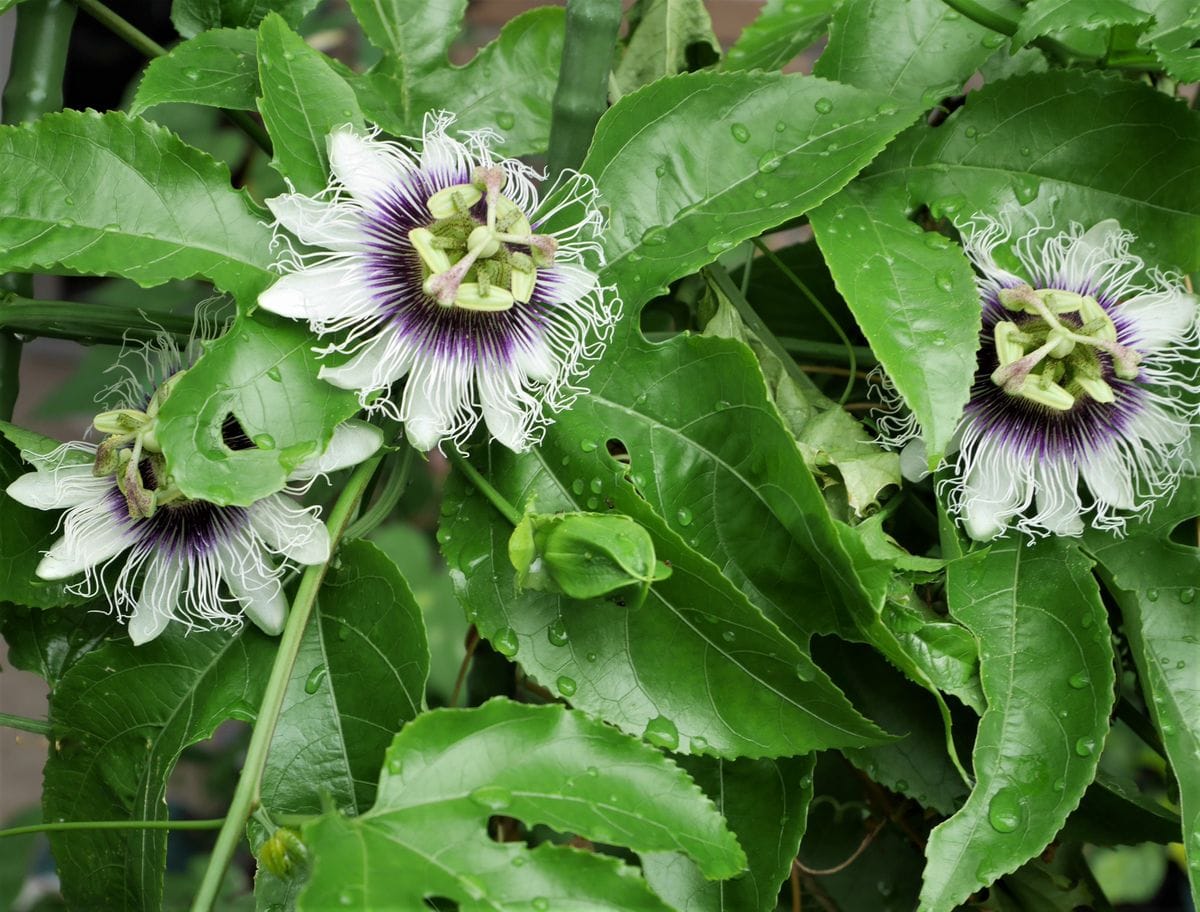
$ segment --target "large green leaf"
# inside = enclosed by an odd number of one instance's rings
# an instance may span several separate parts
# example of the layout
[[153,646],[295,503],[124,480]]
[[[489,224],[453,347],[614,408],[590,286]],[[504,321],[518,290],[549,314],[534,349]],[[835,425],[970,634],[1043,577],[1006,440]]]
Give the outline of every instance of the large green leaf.
[[191,38],[203,31],[225,27],[256,27],[265,16],[272,12],[280,14],[288,24],[294,27],[298,25],[305,15],[316,7],[321,0],[172,0],[171,19],[177,30],[186,38]]
[[726,71],[749,70],[778,70],[815,42],[825,30],[835,4],[834,0],[766,0],[754,21],[746,27],[717,68]]
[[1172,503],[1161,507],[1125,540],[1092,535],[1087,543],[1105,570],[1108,587],[1119,602],[1141,684],[1179,786],[1184,839],[1194,902],[1200,903],[1200,739],[1200,689],[1196,672],[1200,667],[1200,625],[1197,621],[1196,593],[1200,583],[1200,548],[1171,541],[1171,532],[1182,523],[1193,541],[1200,508],[1200,479],[1188,478]]
[[920,124],[898,139],[872,166],[868,181],[906,182],[914,202],[926,202],[936,211],[960,222],[978,212],[994,215],[1008,209],[1018,229],[1034,220],[1064,228],[1073,221],[1090,225],[1110,217],[1138,236],[1133,248],[1153,264],[1190,270],[1200,267],[1200,118],[1182,103],[1137,82],[1076,70],[1011,78],[969,94],[965,107],[936,129]]
[[[505,141],[501,151],[507,156],[543,152],[548,142],[552,100],[562,54],[565,15],[560,7],[540,7],[516,17],[505,24],[496,40],[483,47],[464,67],[447,64],[417,75],[411,74],[395,58],[387,58],[369,72],[353,81],[364,109],[370,118],[395,134],[419,135],[426,111],[444,109],[457,114],[456,130],[491,129]],[[414,81],[406,85],[406,75]]]
[[1147,13],[1121,0],[1031,0],[1024,13],[1013,39],[1017,44],[1026,44],[1034,39],[1060,30],[1072,28],[1094,29],[1109,28],[1115,25],[1140,25],[1151,19]]
[[212,29],[177,45],[167,54],[150,61],[138,86],[131,107],[131,113],[138,114],[155,105],[166,103],[191,103],[240,110],[254,110],[258,89],[258,76],[256,63],[256,33],[249,29]]
[[890,0],[843,0],[833,15],[828,46],[813,68],[816,75],[883,92],[903,102],[920,103],[924,108],[937,104],[943,97],[959,94],[964,83],[1003,42],[1005,37],[968,19],[941,0],[907,0],[901,4]]
[[366,811],[374,801],[377,773],[394,733],[420,713],[429,658],[420,610],[396,566],[373,544],[360,540],[344,545],[339,552],[339,565],[329,573],[322,587],[314,616],[307,627],[274,736],[262,784],[262,802],[269,810],[289,814],[320,813],[325,795],[339,808],[354,815]]
[[[623,440],[633,458],[633,474],[607,456],[603,423],[587,415],[582,403],[566,417],[581,423],[550,436],[532,455],[516,456],[494,447],[490,454],[490,479],[513,504],[535,503],[540,512],[610,507],[633,517],[651,533],[658,558],[671,562],[672,576],[653,585],[644,605],[631,607],[624,599],[578,602],[547,593],[515,591],[514,571],[507,555],[508,528],[483,498],[452,482],[447,494],[440,539],[461,600],[481,634],[550,688],[610,722],[672,750],[726,756],[787,756],[826,746],[856,746],[880,740],[881,733],[857,713],[801,648],[814,621],[802,612],[828,610],[828,598],[813,578],[805,580],[812,606],[796,591],[781,605],[794,616],[780,619],[796,628],[793,643],[733,585],[745,579],[736,565],[726,566],[724,574],[693,547],[720,561],[702,542],[722,542],[749,518],[740,501],[786,492],[747,490],[732,465],[685,441],[677,457],[651,439],[679,437],[679,427],[708,441],[729,437],[721,408],[671,416],[679,424],[633,423],[600,386],[588,399],[625,422],[607,430]],[[686,389],[687,377],[738,378],[752,389],[756,377],[746,349],[724,342],[725,356],[692,362],[687,375],[677,358],[654,373],[655,378],[675,374]],[[820,571],[773,522],[774,539],[761,528],[748,532],[746,553],[757,547],[755,571],[799,565]],[[720,491],[721,505],[696,497],[671,506],[679,532],[667,528],[655,468],[642,465],[650,452],[680,493]],[[756,451],[740,461],[792,459],[808,486],[799,496],[812,497],[821,511],[819,496],[795,448],[785,439],[786,449]],[[810,517],[792,500],[792,513],[819,535],[821,513]],[[743,429],[755,419],[754,407],[743,404]],[[640,371],[625,380],[639,384]],[[730,524],[721,512],[727,503]]]
[[389,748],[374,808],[354,819],[328,814],[304,828],[313,863],[310,881],[299,902],[302,910],[324,910],[348,904],[360,908],[421,908],[423,897],[436,896],[454,901],[460,910],[595,909],[666,911],[637,875],[613,858],[546,843],[531,851],[523,842],[495,842],[485,832],[489,817],[498,814],[641,852],[680,851],[691,857],[709,877],[729,877],[745,867],[746,857],[712,804],[686,775],[657,751],[586,716],[557,706],[530,706],[496,699],[474,710],[433,710],[406,726]]
[[68,670],[85,656],[124,632],[123,627],[107,610],[103,603],[86,605],[64,611],[48,611],[0,602],[0,630],[8,651],[8,660],[11,666],[39,675],[53,693]]
[[812,792],[813,755],[789,758],[729,761],[707,758],[681,758],[680,764],[711,798],[747,853],[749,870],[730,881],[711,881],[697,865],[683,853],[648,853],[642,857],[643,872],[654,891],[680,912],[775,912],[780,885],[788,876],[805,829]]
[[930,464],[936,464],[949,445],[969,396],[975,370],[982,311],[970,266],[961,250],[935,231],[927,233],[906,217],[907,198],[902,185],[856,181],[810,214],[814,233],[841,293],[889,378],[919,422]]
[[[113,641],[80,660],[64,676],[51,701],[51,722],[58,733],[45,768],[43,808],[47,820],[161,820],[167,817],[164,789],[182,749],[208,737],[226,719],[252,721],[272,659],[274,641],[250,627],[235,635],[227,632],[186,632],[175,625],[151,643],[136,647],[126,640]],[[165,830],[94,830],[53,833],[51,842],[65,898],[72,909],[160,909],[166,842]]]
[[[240,318],[227,335],[207,346],[204,354],[179,382],[159,413],[157,431],[171,477],[185,495],[220,504],[247,505],[282,488],[289,474],[307,458],[322,453],[336,425],[359,410],[355,392],[340,390],[318,379],[318,360],[312,349],[312,336],[303,325],[263,315]],[[232,413],[254,446],[234,451],[226,445],[223,433],[226,418]]]
[[594,177],[611,210],[605,238],[609,280],[616,282],[632,312],[674,279],[690,274],[739,242],[809,210],[844,186],[914,115],[880,94],[805,76],[707,72],[664,78],[621,100],[602,117],[583,169]]
[[347,124],[362,126],[362,116],[353,90],[318,51],[314,50],[276,14],[265,17],[259,28],[257,44],[261,97],[258,106],[272,141],[274,152],[273,166],[301,192],[314,195],[330,184],[326,140],[335,127]]
[[719,59],[721,51],[720,44],[713,32],[711,19],[702,0],[638,0],[628,14],[630,34],[621,57],[614,68],[612,78],[617,94],[627,94],[659,78],[707,65]]
[[271,230],[244,194],[231,188],[228,169],[155,124],[123,114],[67,111],[48,115],[29,125],[0,127],[0,186],[8,188],[0,205],[0,271],[64,270],[90,274],[125,276],[147,287],[173,279],[203,276],[247,304],[271,281]]
[[1113,703],[1113,656],[1106,614],[1090,571],[1091,563],[1072,542],[1053,538],[1031,543],[1018,536],[1011,536],[949,565],[948,598],[951,614],[973,631],[980,641],[982,685],[988,706],[980,721],[973,756],[976,785],[964,806],[930,834],[921,903],[922,912],[949,912],[976,891],[1039,854],[1050,843],[1093,780]]

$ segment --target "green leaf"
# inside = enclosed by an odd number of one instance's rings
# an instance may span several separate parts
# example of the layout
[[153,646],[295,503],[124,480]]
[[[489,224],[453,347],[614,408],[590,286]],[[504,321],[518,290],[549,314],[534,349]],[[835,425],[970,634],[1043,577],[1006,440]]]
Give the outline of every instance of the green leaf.
[[532,850],[520,842],[494,842],[486,832],[488,818],[497,814],[640,852],[681,851],[693,859],[709,877],[729,877],[745,867],[746,857],[718,813],[691,780],[660,753],[580,713],[555,705],[529,706],[498,699],[472,710],[435,710],[422,715],[395,738],[382,770],[376,806],[356,819],[329,813],[304,829],[313,862],[310,881],[299,902],[302,910],[325,910],[342,904],[366,908],[420,908],[423,897],[438,896],[454,901],[462,911],[576,908],[666,912],[637,875],[613,858],[546,843]]
[[1145,844],[1136,846],[1126,846],[1115,848],[1098,848],[1088,859],[1098,885],[1104,894],[1111,902],[1140,904],[1152,902],[1161,889],[1167,874],[1168,866],[1167,847],[1160,845]]
[[914,115],[881,95],[806,76],[706,72],[666,78],[620,100],[601,119],[583,170],[595,177],[602,197],[612,206],[605,241],[608,280],[618,283],[629,315],[675,279],[692,273],[735,245],[812,208],[844,186]]
[[766,0],[754,21],[746,27],[717,68],[724,71],[779,70],[817,40],[825,30],[836,0]]
[[189,39],[204,31],[226,27],[255,28],[268,13],[277,12],[292,27],[298,26],[301,20],[319,4],[320,0],[173,0],[170,18],[180,34]]
[[960,94],[963,84],[1006,39],[962,15],[940,0],[908,0],[902,4],[887,0],[844,0],[834,12],[828,45],[813,68],[815,75],[886,93],[899,101],[931,107],[945,97]]
[[1200,32],[1200,10],[1192,0],[1136,0],[1134,5],[1153,14],[1154,22],[1148,30],[1146,38],[1161,60],[1166,71],[1180,82],[1194,82],[1200,80],[1200,47],[1195,46],[1197,37]]
[[39,675],[53,693],[64,676],[77,662],[115,637],[124,633],[123,625],[113,617],[104,603],[86,605],[67,611],[48,611],[0,602],[0,631],[8,650],[8,660],[11,666]]
[[906,216],[907,200],[902,187],[857,181],[810,214],[815,235],[841,293],[891,381],[919,422],[930,465],[937,463],[955,433],[974,378],[981,320],[981,310],[971,267],[962,252],[939,233],[926,233]]
[[[175,625],[153,642],[135,648],[128,640],[112,641],[83,658],[66,673],[51,699],[51,722],[57,733],[45,770],[43,809],[48,820],[166,820],[165,785],[183,748],[210,737],[218,725],[229,719],[252,720],[272,661],[275,641],[248,627],[239,634],[215,631],[186,633]],[[83,909],[158,909],[167,850],[165,830],[95,830],[52,833],[51,844],[68,906]]]
[[203,276],[248,305],[271,280],[271,231],[244,193],[231,189],[228,169],[158,126],[123,114],[67,111],[45,116],[28,125],[0,127],[0,185],[10,188],[0,204],[0,271],[63,270],[96,275],[121,275],[147,287],[178,278]]
[[362,118],[354,91],[318,51],[314,50],[276,14],[265,17],[259,29],[257,49],[262,98],[257,102],[274,147],[273,166],[302,193],[314,195],[330,184],[326,139],[334,128],[346,124],[361,126]]
[[1085,794],[1079,806],[1068,819],[1058,839],[1096,845],[1131,845],[1144,842],[1155,842],[1161,844],[1178,841],[1181,833],[1180,817],[1156,800],[1140,793],[1135,782],[1110,776],[1101,770]]
[[[355,392],[340,390],[318,379],[318,359],[312,350],[312,337],[304,325],[263,315],[240,318],[226,336],[206,346],[205,353],[180,380],[158,415],[157,435],[167,461],[168,471],[184,495],[223,505],[247,505],[281,489],[290,473],[306,459],[323,452],[336,425],[359,410]],[[255,446],[234,452],[224,443],[222,431],[226,418],[232,414]]]
[[1179,102],[1136,82],[1075,70],[1016,77],[969,94],[965,106],[937,128],[918,125],[901,137],[874,163],[867,181],[906,182],[914,203],[925,202],[938,214],[948,215],[960,224],[976,213],[1011,212],[1018,230],[1035,220],[1065,228],[1072,221],[1090,225],[1111,217],[1138,237],[1132,248],[1153,264],[1190,271],[1200,267],[1200,118]]
[[930,834],[921,903],[922,912],[948,912],[975,892],[1039,854],[1050,843],[1093,780],[1113,703],[1113,656],[1106,613],[1090,571],[1090,561],[1065,539],[1049,538],[1032,543],[1015,535],[949,565],[948,597],[951,614],[975,633],[981,645],[981,680],[988,707],[980,721],[973,757],[976,785],[964,806]]
[[746,872],[729,881],[713,881],[705,877],[703,871],[683,853],[648,853],[642,856],[642,869],[653,890],[675,908],[687,912],[775,912],[780,883],[787,879],[805,829],[812,792],[813,755],[790,758],[728,761],[701,757],[680,758],[679,763],[712,799],[745,850],[750,867]]
[[1200,796],[1200,767],[1195,760],[1200,749],[1200,694],[1196,686],[1196,669],[1200,667],[1200,640],[1197,635],[1196,593],[1200,578],[1200,549],[1170,540],[1172,531],[1182,523],[1193,536],[1194,518],[1200,514],[1200,480],[1193,477],[1186,479],[1170,504],[1163,504],[1124,540],[1093,534],[1086,541],[1106,572],[1106,586],[1118,601],[1141,685],[1147,696],[1151,715],[1160,733],[1179,786],[1179,796],[1193,901],[1200,902]]
[[168,54],[151,60],[137,88],[131,107],[131,113],[137,115],[156,105],[166,103],[190,103],[239,110],[253,111],[258,93],[258,76],[255,58],[256,36],[254,31],[247,29],[213,29],[176,45]]
[[614,68],[612,78],[618,95],[626,95],[659,78],[709,65],[721,58],[720,44],[713,32],[711,19],[702,0],[638,0],[628,14],[630,34],[621,58]]
[[1108,28],[1118,25],[1143,25],[1151,19],[1150,15],[1121,0],[1031,0],[1022,16],[1017,32],[1012,36],[1015,44],[1024,45],[1035,39],[1064,29],[1079,28],[1090,30]]
[[[767,398],[753,357],[745,347],[729,340],[683,336],[654,347],[642,342],[612,349],[590,379],[591,393],[559,418],[536,454],[518,457],[492,449],[489,478],[514,504],[534,503],[539,511],[612,508],[635,519],[652,534],[658,559],[671,564],[673,576],[653,585],[645,605],[635,609],[621,600],[582,603],[528,592],[517,595],[505,547],[509,532],[488,505],[450,485],[441,540],[461,600],[483,635],[518,657],[527,671],[577,704],[634,733],[644,732],[675,749],[728,756],[784,756],[826,746],[862,745],[878,736],[809,660],[805,647],[813,631],[835,629],[834,597],[864,598],[810,473]],[[607,455],[606,440],[618,440],[630,462],[619,465]]]
[[331,571],[322,586],[314,618],[306,629],[272,743],[262,786],[262,802],[270,811],[291,814],[320,813],[323,795],[328,795],[337,807],[354,815],[366,811],[374,801],[378,770],[394,733],[421,712],[429,655],[420,611],[396,566],[374,544],[359,540],[344,545],[339,552],[340,565]]
[[[364,110],[372,120],[395,134],[420,135],[425,111],[444,109],[457,114],[456,130],[492,129],[503,138],[502,154],[512,156],[545,151],[548,143],[552,101],[562,54],[565,15],[560,7],[540,7],[507,21],[497,38],[480,50],[472,60],[461,67],[446,63],[417,77],[406,87],[404,66],[389,58],[364,75],[352,80]],[[397,98],[406,100],[398,107]]]

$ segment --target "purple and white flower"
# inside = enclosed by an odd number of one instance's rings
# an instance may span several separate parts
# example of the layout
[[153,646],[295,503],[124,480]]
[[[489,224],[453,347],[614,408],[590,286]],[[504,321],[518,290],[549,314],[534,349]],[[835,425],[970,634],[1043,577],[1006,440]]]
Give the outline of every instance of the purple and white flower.
[[[45,510],[65,509],[59,537],[44,555],[35,573],[44,580],[64,580],[83,575],[68,590],[89,598],[103,593],[137,645],[156,638],[172,620],[193,628],[236,626],[246,616],[270,635],[280,633],[288,610],[280,581],[293,566],[322,563],[329,559],[330,539],[316,507],[303,508],[285,493],[272,494],[247,506],[224,506],[185,497],[170,482],[154,435],[155,415],[179,375],[175,372],[151,394],[126,399],[127,407],[103,412],[94,425],[110,435],[99,444],[70,441],[47,453],[21,452],[35,470],[14,480],[7,488],[8,495],[25,506]],[[324,451],[300,466],[290,478],[293,492],[305,489],[316,477],[357,463],[371,456],[383,442],[379,429],[353,419],[338,426]],[[232,417],[224,428],[226,444],[235,450],[252,446]],[[128,379],[113,387],[132,392],[138,385]]]
[[[487,131],[464,134],[461,142],[447,134],[454,117],[440,114],[427,116],[419,151],[344,127],[328,137],[332,184],[315,198],[292,192],[269,200],[284,250],[281,278],[258,299],[264,309],[307,321],[316,333],[338,336],[322,353],[348,355],[344,363],[323,366],[321,375],[336,386],[359,391],[362,404],[403,421],[409,441],[423,452],[448,439],[460,446],[482,418],[492,436],[513,450],[524,451],[538,441],[553,412],[566,408],[581,391],[578,383],[601,354],[620,305],[599,282],[601,216],[591,178],[567,173],[542,197],[536,173],[519,161],[492,157],[495,135]],[[407,377],[402,398],[387,392],[399,379]]]
[[[949,505],[974,540],[990,540],[1012,526],[1029,535],[1079,536],[1086,526],[1120,532],[1130,516],[1144,515],[1176,489],[1192,431],[1200,417],[1184,396],[1196,394],[1196,347],[1200,334],[1196,298],[1187,292],[1180,276],[1148,267],[1128,249],[1134,237],[1109,219],[1085,231],[1077,224],[1059,235],[1038,228],[1014,240],[1006,221],[977,216],[963,232],[963,247],[976,267],[983,314],[977,373],[958,433],[953,478],[946,482]],[[997,260],[1006,258],[1017,271],[1011,271]]]

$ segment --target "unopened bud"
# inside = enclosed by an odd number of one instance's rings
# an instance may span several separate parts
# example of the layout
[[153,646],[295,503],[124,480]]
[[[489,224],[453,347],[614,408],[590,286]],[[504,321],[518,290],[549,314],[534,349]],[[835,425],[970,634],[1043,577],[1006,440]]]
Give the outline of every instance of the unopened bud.
[[259,863],[276,877],[282,879],[290,879],[307,864],[308,852],[299,834],[294,829],[279,827],[262,845],[258,854]]

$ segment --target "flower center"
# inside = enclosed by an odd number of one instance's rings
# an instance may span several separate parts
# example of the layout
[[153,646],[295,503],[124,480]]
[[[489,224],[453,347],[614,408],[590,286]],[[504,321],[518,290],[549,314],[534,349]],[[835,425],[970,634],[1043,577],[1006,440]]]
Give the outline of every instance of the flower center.
[[999,302],[1019,320],[997,322],[993,331],[998,364],[990,379],[1008,394],[1021,397],[1056,411],[1069,411],[1081,398],[1088,397],[1099,403],[1109,403],[1115,400],[1114,390],[1104,379],[1104,365],[1100,354],[1108,355],[1115,377],[1126,380],[1137,379],[1141,354],[1117,341],[1116,327],[1104,309],[1093,297],[1055,289],[1034,289],[1027,284],[999,291]]
[[[500,167],[478,167],[472,183],[443,188],[426,201],[434,220],[427,228],[412,229],[408,236],[423,265],[425,292],[435,298],[441,306],[486,312],[505,311],[518,302],[528,302],[535,287],[537,269],[551,265],[558,244],[552,236],[534,234],[528,219],[511,199],[501,195],[506,175]],[[482,199],[487,217],[482,222],[471,213]],[[515,248],[527,247],[528,254]]]

